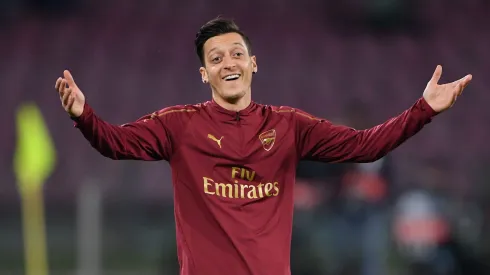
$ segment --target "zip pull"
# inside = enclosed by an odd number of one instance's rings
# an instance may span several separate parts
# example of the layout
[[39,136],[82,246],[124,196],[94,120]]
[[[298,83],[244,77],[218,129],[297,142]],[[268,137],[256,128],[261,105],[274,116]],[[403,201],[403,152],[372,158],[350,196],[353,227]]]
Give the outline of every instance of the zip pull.
[[236,112],[235,120],[238,121],[240,120],[240,117],[239,112]]

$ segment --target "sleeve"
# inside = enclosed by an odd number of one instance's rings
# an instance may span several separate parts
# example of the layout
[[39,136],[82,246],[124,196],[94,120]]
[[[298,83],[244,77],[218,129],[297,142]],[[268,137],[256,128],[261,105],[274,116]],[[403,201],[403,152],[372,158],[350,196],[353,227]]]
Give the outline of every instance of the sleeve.
[[170,130],[175,123],[166,116],[164,110],[147,115],[133,122],[121,125],[114,125],[107,122],[98,117],[90,105],[85,104],[83,114],[75,120],[75,127],[79,129],[83,135],[96,150],[104,156],[116,160],[144,160],[148,161],[165,160],[169,161],[171,157],[175,147]]
[[296,144],[299,159],[315,160],[325,162],[373,162],[383,157],[421,130],[426,124],[430,123],[433,117],[437,114],[422,97],[413,106],[396,117],[392,118],[381,124],[366,130],[358,130],[342,125],[336,125],[326,120],[320,119],[300,111],[294,112],[296,120]]

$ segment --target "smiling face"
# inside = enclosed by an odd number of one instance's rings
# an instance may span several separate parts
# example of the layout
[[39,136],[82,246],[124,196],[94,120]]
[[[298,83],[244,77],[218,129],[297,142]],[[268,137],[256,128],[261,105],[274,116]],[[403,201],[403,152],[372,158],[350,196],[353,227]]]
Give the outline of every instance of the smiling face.
[[223,100],[230,103],[234,103],[244,97],[250,97],[252,77],[252,74],[257,71],[256,56],[249,56],[249,50],[241,35],[237,33],[232,32],[212,37],[205,42],[203,49],[203,53],[204,67],[199,68],[203,81],[209,83],[213,92],[213,97],[218,97]]

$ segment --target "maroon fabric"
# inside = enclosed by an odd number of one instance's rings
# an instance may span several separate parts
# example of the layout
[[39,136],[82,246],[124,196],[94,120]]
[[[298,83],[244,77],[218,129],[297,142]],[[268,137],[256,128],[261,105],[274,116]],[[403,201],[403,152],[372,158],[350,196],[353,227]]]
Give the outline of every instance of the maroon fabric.
[[315,117],[295,108],[263,105],[252,102],[247,108],[239,112],[229,111],[212,102],[194,105],[174,106],[148,115],[134,122],[119,126],[108,123],[99,118],[87,103],[82,115],[76,121],[76,126],[95,149],[103,155],[112,159],[127,159],[153,161],[166,160],[171,163],[179,263],[182,275],[252,274],[257,275],[290,275],[290,245],[292,233],[293,197],[297,161],[307,159],[328,162],[369,162],[379,159],[421,130],[436,114],[422,97],[408,110],[382,124],[366,130],[357,130]]

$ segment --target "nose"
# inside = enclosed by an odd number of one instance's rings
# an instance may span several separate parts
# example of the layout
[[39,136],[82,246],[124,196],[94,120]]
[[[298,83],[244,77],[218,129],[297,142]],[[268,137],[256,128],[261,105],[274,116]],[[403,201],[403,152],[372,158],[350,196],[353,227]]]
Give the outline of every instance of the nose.
[[232,69],[236,67],[236,65],[235,61],[231,56],[227,55],[226,55],[223,60],[225,70],[226,69]]

